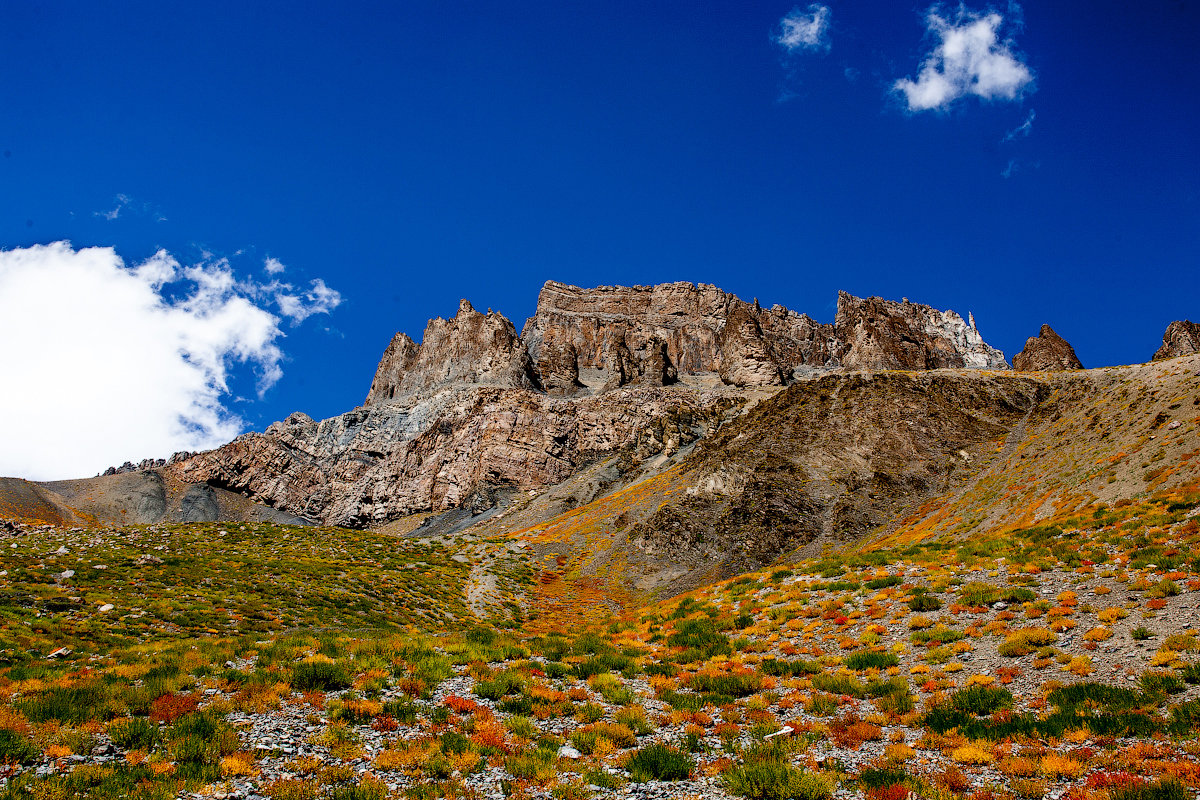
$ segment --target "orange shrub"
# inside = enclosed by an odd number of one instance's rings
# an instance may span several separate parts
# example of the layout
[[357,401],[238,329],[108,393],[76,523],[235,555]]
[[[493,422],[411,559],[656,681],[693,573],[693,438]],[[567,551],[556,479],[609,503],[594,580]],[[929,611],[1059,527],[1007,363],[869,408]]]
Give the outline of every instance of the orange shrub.
[[149,716],[151,720],[169,724],[183,716],[196,710],[199,704],[199,698],[194,695],[167,693],[152,701]]

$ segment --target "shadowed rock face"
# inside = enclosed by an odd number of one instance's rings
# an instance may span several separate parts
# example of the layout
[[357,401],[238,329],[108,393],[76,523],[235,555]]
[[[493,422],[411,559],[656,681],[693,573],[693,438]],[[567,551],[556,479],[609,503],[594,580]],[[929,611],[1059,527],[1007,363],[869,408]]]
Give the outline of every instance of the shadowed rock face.
[[1200,353],[1200,324],[1185,320],[1172,322],[1165,331],[1162,345],[1154,355],[1152,360],[1158,360]]
[[1055,332],[1049,325],[1045,324],[1041,328],[1038,336],[1029,338],[1021,352],[1013,357],[1013,369],[1021,371],[1058,371],[1084,368],[1070,344]]

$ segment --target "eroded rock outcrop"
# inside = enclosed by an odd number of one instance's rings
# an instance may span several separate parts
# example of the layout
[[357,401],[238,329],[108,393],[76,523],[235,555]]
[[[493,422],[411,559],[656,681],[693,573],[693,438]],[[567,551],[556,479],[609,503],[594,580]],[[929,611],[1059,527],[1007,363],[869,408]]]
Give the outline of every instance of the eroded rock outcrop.
[[1195,323],[1188,320],[1170,322],[1163,336],[1163,343],[1151,360],[1158,360],[1200,353],[1200,323]]
[[[640,365],[657,352],[656,340],[665,343],[667,358],[681,374],[717,373],[725,383],[741,386],[780,386],[797,375],[844,367],[859,369],[1008,368],[1002,353],[986,344],[973,324],[952,311],[942,312],[925,305],[840,294],[835,324],[827,324],[777,305],[768,310],[711,286],[676,283],[653,286],[580,288],[548,281],[540,293],[536,314],[526,322],[521,336],[542,373],[542,383],[577,388],[577,381],[595,389],[629,384],[630,362]],[[558,354],[573,351],[577,357],[573,366]],[[641,376],[647,371],[639,366],[635,371]]]
[[417,345],[404,333],[397,333],[382,357],[366,401],[368,404],[427,394],[438,388],[457,384],[498,386],[509,388],[542,388],[529,354],[511,322],[501,314],[489,311],[486,315],[476,311],[467,300],[462,300],[457,315],[449,320],[435,318],[427,324],[421,345]]
[[1041,328],[1038,336],[1027,339],[1024,348],[1013,359],[1013,369],[1020,371],[1056,371],[1082,369],[1083,365],[1069,343],[1055,332],[1048,324],[1044,324]]
[[1008,369],[1003,353],[984,342],[971,316],[966,320],[953,311],[940,311],[923,304],[889,301],[878,297],[858,298],[840,291],[834,327],[841,365],[849,369],[883,369],[924,370],[944,368]]

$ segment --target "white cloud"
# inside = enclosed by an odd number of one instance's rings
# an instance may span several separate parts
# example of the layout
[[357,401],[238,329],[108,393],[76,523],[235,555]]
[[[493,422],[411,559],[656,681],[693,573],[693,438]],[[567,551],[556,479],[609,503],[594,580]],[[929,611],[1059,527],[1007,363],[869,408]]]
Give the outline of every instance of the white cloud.
[[1025,120],[1021,125],[1007,133],[1002,142],[1009,142],[1019,138],[1028,137],[1032,131],[1034,121],[1036,117],[1035,111],[1031,109]]
[[805,50],[828,50],[830,46],[828,36],[831,13],[830,7],[817,3],[812,3],[804,10],[795,8],[781,19],[778,33],[774,40],[789,53]]
[[130,214],[151,217],[157,222],[165,222],[167,218],[148,203],[142,202],[137,202],[127,194],[122,193],[115,196],[116,205],[111,210],[93,212],[93,216],[100,217],[108,221],[115,221],[123,216],[128,217]]
[[326,285],[320,278],[311,281],[308,290],[299,293],[292,284],[275,282],[265,287],[265,291],[272,296],[282,315],[292,320],[294,324],[298,324],[313,315],[321,313],[328,314],[340,304],[342,300],[340,293]]
[[114,221],[118,219],[121,213],[130,203],[130,198],[124,194],[118,194],[115,198],[117,202],[116,206],[110,210],[106,211],[100,211],[94,212],[94,216],[101,217],[109,221]]
[[276,258],[269,257],[264,260],[264,268],[267,273],[271,275],[276,275],[286,271],[286,266]]
[[895,82],[893,89],[903,94],[910,112],[944,109],[964,96],[973,95],[989,100],[1014,100],[1033,82],[1033,74],[1014,51],[1010,40],[1001,40],[999,34],[1005,18],[996,11],[972,12],[961,6],[953,19],[942,15],[939,6],[934,6],[928,12],[926,18],[928,32],[937,38],[938,43],[923,62],[916,80],[905,78]]
[[[164,250],[131,269],[111,248],[94,247],[75,250],[66,241],[0,252],[0,372],[5,382],[0,394],[0,427],[6,432],[0,452],[0,475],[42,479],[89,476],[114,463],[218,446],[242,432],[243,422],[225,408],[231,368],[238,363],[249,364],[257,374],[260,395],[281,377],[280,318],[263,308],[263,287],[238,281],[226,260],[210,260],[186,268]],[[298,319],[336,307],[337,293],[318,280],[289,316]]]

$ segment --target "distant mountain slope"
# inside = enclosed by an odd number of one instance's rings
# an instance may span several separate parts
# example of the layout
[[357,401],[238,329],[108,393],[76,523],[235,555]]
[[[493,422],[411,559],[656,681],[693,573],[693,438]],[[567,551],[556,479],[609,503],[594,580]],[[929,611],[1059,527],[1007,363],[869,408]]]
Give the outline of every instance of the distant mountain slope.
[[126,472],[86,479],[37,483],[14,478],[0,478],[0,517],[30,524],[50,524],[59,526],[149,524],[165,522],[239,521],[305,525],[311,522],[291,514],[257,504],[240,495],[200,483],[185,483],[164,475],[159,471]]

